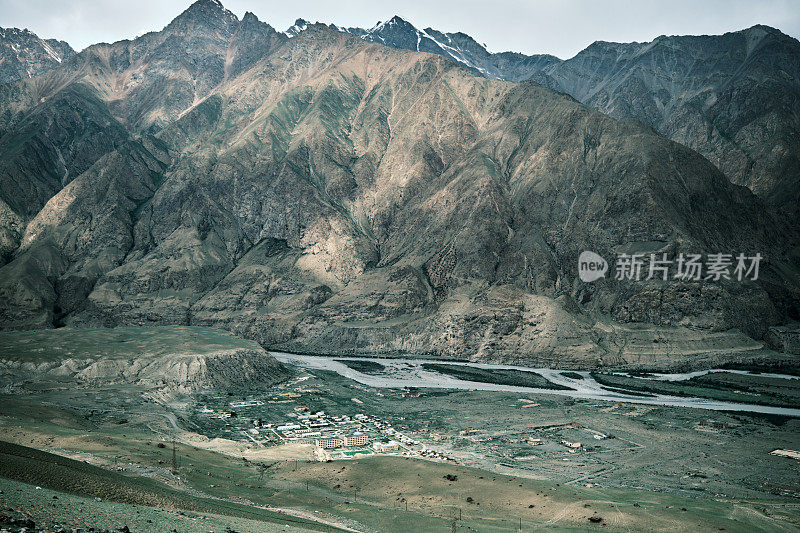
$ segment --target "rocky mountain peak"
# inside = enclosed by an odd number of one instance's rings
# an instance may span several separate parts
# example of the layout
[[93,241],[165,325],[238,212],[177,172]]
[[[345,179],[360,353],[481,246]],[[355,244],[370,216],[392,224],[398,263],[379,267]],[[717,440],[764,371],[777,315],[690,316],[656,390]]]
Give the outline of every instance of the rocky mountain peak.
[[593,42],[588,46],[577,54],[576,54],[575,58],[583,54],[588,54],[588,55],[600,53],[613,53],[627,46],[639,45],[639,43],[622,43],[599,40]]
[[376,25],[374,29],[379,29],[397,27],[407,28],[417,30],[412,24],[401,17],[395,14],[392,18],[385,22],[380,22]]
[[184,14],[189,13],[196,13],[200,12],[221,14],[230,13],[219,0],[197,0],[189,6],[184,12]]
[[293,25],[284,32],[284,34],[290,37],[294,37],[295,36],[306,29],[307,29],[310,23],[306,20],[302,18],[298,18]]
[[51,69],[75,55],[75,52],[67,42],[50,39],[42,39],[28,29],[8,28],[0,28],[0,84],[22,78],[32,77]]
[[778,29],[767,25],[761,24],[756,24],[752,26],[740,31],[743,33],[749,34],[754,33],[766,34],[779,35],[785,35]]
[[260,22],[260,21],[257,16],[253,13],[249,11],[247,11],[243,17],[241,22],[243,23],[247,22],[249,23]]
[[796,39],[786,34],[775,28],[768,26],[759,24],[738,32],[743,34],[748,52],[749,54],[758,47],[773,46],[783,49],[793,54],[797,54],[800,49],[800,42]]
[[277,32],[267,23],[259,20],[255,14],[247,11],[238,26],[226,52],[226,63],[225,72],[228,77],[237,75],[251,66],[270,51],[274,47],[286,40],[286,35]]
[[219,0],[197,0],[167,26],[168,29],[186,29],[192,27],[200,27],[215,30],[226,30],[230,31],[238,25],[239,21],[235,14],[225,8]]
[[[270,33],[276,33],[274,29],[270,25],[265,22],[260,20],[253,12],[247,11],[244,15],[239,23],[237,32],[240,33],[244,32],[248,33],[250,37],[257,38],[257,36],[253,33],[262,33],[266,32]],[[259,43],[251,43],[255,45]]]
[[366,41],[379,43],[393,48],[438,54],[448,58],[465,67],[486,77],[517,81],[527,80],[547,66],[560,61],[557,57],[549,55],[534,55],[530,56],[505,52],[494,54],[489,52],[486,47],[467,34],[461,32],[447,33],[429,27],[421,30],[400,16],[396,15],[384,22],[379,22],[370,29],[354,28],[335,28],[358,36]]
[[[391,19],[383,22],[379,21],[377,24],[365,32],[375,38],[366,40],[377,42],[382,42],[391,46],[395,46],[390,43],[398,43],[417,41],[422,34],[414,25],[395,14]],[[403,47],[410,49],[414,48]]]

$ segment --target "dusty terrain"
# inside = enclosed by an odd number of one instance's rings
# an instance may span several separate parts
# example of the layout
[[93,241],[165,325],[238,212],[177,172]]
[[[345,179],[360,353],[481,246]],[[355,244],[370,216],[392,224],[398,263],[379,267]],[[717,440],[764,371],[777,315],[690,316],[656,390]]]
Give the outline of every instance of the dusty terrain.
[[[312,521],[302,527],[317,528],[319,523],[360,531],[401,531],[412,525],[419,531],[450,531],[455,520],[457,530],[504,531],[545,527],[562,531],[601,528],[605,531],[671,530],[794,530],[799,526],[797,460],[769,453],[775,449],[799,449],[797,419],[576,400],[545,394],[373,389],[331,373],[294,370],[291,380],[214,388],[184,388],[143,380],[105,385],[80,382],[21,380],[0,395],[2,440],[66,457],[76,463],[4,444],[3,475],[32,485],[4,481],[16,512],[42,520],[86,526],[85,517],[97,517],[98,525],[124,519],[186,524],[189,531],[200,519],[252,531],[252,520],[292,524],[292,520]],[[456,463],[380,455],[318,463],[309,444],[261,445],[244,436],[255,417],[279,424],[300,405],[334,414],[369,413],[391,421],[395,427],[456,459]],[[48,361],[61,352],[41,333],[17,334],[30,336],[21,357]],[[142,344],[159,339],[161,358],[185,349],[171,327],[163,334],[141,331]],[[72,494],[64,500],[85,506],[85,513],[66,512],[62,499],[44,501],[34,485]],[[260,400],[251,407],[237,407],[238,416],[228,421],[210,418],[208,412],[223,412],[238,400]],[[130,330],[108,332],[107,350],[116,350],[116,341]],[[197,331],[194,338],[226,339],[228,335],[213,331]],[[584,443],[578,451],[566,449],[563,440]],[[604,519],[596,525],[588,521],[592,515]],[[594,434],[611,435],[607,440],[594,440]],[[542,445],[529,445],[528,439],[541,439]]]
[[112,329],[60,329],[56,331],[0,332],[0,386],[10,390],[29,385],[43,387],[45,383],[67,386],[77,383],[95,387],[114,385],[138,386],[145,390],[157,389],[175,391],[234,386],[244,383],[267,385],[288,377],[290,373],[256,343],[238,338],[226,332],[209,328],[182,327],[150,328],[133,327]]

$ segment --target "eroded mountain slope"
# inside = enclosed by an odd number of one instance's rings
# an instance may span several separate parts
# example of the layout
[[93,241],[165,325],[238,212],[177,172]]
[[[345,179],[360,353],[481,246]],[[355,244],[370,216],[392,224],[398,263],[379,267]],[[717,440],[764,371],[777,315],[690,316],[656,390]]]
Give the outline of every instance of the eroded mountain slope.
[[[151,32],[135,39],[94,45],[67,59],[58,68],[50,67],[39,76],[0,86],[0,151],[3,155],[0,165],[0,218],[6,220],[0,233],[0,264],[4,263],[19,244],[23,226],[32,219],[52,196],[99,159],[136,136],[159,131],[204,98],[225,79],[246,69],[287,38],[249,13],[241,20],[213,0],[201,0],[190,7],[160,32]],[[9,60],[4,53],[1,65]]]
[[[157,111],[163,122],[139,122],[120,110],[134,109],[144,93],[134,90],[104,94],[104,104],[132,130],[153,132],[120,145],[54,196],[27,227],[12,261],[0,271],[0,299],[3,327],[26,328],[56,325],[190,324],[219,326],[273,347],[322,353],[410,353],[569,365],[628,363],[627,339],[613,323],[653,323],[653,338],[680,339],[682,331],[730,332],[721,344],[755,349],[738,331],[760,339],[769,326],[797,316],[798,268],[791,248],[797,230],[772,217],[748,189],[732,185],[708,160],[640,125],[620,122],[536,84],[487,80],[439,56],[392,49],[317,25],[267,50],[248,67],[232,68],[205,97],[196,96],[182,112]],[[578,253],[589,248],[610,259],[618,252],[759,253],[767,257],[758,282],[628,282],[605,279],[590,285],[576,280]],[[71,71],[72,82],[99,88],[102,77]]]
[[64,61],[72,57],[75,53],[68,43],[54,39],[43,39],[27,29],[9,28],[0,28],[0,84],[36,76],[46,71],[57,67]]
[[796,222],[800,203],[800,42],[771,27],[757,25],[745,30],[713,36],[662,36],[649,43],[619,43],[597,42],[567,61],[547,66],[533,78],[554,89],[569,93],[577,99],[616,118],[635,118],[653,127],[666,136],[701,153],[721,169],[731,181],[748,187],[770,204]]

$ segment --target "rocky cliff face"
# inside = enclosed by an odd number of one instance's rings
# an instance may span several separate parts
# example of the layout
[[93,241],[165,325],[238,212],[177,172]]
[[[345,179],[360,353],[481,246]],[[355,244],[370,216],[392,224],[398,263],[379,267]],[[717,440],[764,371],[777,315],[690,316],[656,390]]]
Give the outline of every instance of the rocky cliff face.
[[26,29],[21,30],[16,28],[0,28],[0,84],[26,78],[31,78],[58,66],[75,55],[74,50],[65,42],[54,39],[43,39]]
[[[334,29],[356,35],[368,42],[378,43],[398,49],[432,53],[437,54],[452,60],[479,74],[489,78],[519,81],[530,79],[533,75],[546,67],[561,62],[554,56],[546,54],[527,55],[511,52],[492,53],[468,35],[463,33],[445,33],[432,28],[418,29],[400,17],[396,16],[385,22],[381,22],[369,29],[330,26]],[[299,19],[285,34],[294,36],[308,26],[308,22]]]
[[[516,81],[533,79],[552,89],[569,94],[578,100],[618,119],[636,119],[654,128],[667,137],[699,152],[717,166],[734,183],[746,186],[795,224],[800,220],[800,89],[800,42],[775,29],[760,25],[741,31],[715,36],[662,36],[649,43],[620,43],[596,42],[566,62],[549,55],[526,56],[509,52],[492,54],[463,32],[446,34],[430,28],[419,30],[398,16],[367,30],[356,28],[336,28],[359,36],[363,39],[400,49],[423,51],[442,55],[486,77]],[[300,19],[288,34],[295,35],[308,24]]]
[[[40,76],[2,104],[17,111],[16,125],[35,113],[49,112],[65,91],[83,91],[128,134],[50,198],[29,221],[16,210],[18,242],[0,273],[0,322],[4,328],[37,328],[58,325],[209,325],[224,328],[272,347],[321,353],[410,353],[573,366],[630,363],[658,338],[666,354],[690,334],[702,345],[704,331],[720,346],[754,348],[738,331],[760,339],[768,328],[797,316],[800,291],[795,228],[770,214],[749,189],[733,185],[705,158],[639,124],[620,122],[540,85],[486,79],[440,56],[390,48],[318,24],[288,39],[249,16],[239,22],[213,0],[201,0],[165,29],[134,40],[89,48],[63,68]],[[593,250],[610,259],[618,253],[760,253],[767,257],[758,281],[632,282],[604,279],[589,285],[577,280],[577,258],[582,250]],[[255,48],[236,37],[254,32],[264,36]],[[630,324],[643,325],[631,344]]]
[[571,59],[542,69],[534,78],[549,87],[568,93],[580,101],[619,119],[638,119],[666,136],[699,152],[719,167],[732,182],[746,186],[796,223],[800,207],[800,42],[770,27],[755,26],[746,30],[715,36],[660,37],[649,43],[595,43]]

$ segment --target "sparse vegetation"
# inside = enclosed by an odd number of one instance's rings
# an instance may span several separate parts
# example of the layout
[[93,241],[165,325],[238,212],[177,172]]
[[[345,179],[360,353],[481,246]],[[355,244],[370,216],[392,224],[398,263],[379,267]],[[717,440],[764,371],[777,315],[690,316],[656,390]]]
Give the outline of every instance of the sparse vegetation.
[[352,369],[365,374],[381,374],[385,369],[384,365],[373,361],[363,360],[337,359],[337,361],[344,364]]
[[800,380],[790,380],[757,376],[745,376],[729,373],[713,373],[697,377],[684,381],[665,381],[654,379],[647,379],[597,372],[593,372],[592,377],[599,383],[613,390],[630,394],[661,394],[686,397],[696,397],[733,402],[792,407],[796,406],[800,400]]
[[484,383],[557,390],[570,390],[569,388],[551,382],[539,374],[532,372],[502,369],[488,369],[441,363],[423,363],[422,367],[427,370],[442,373],[463,380]]

